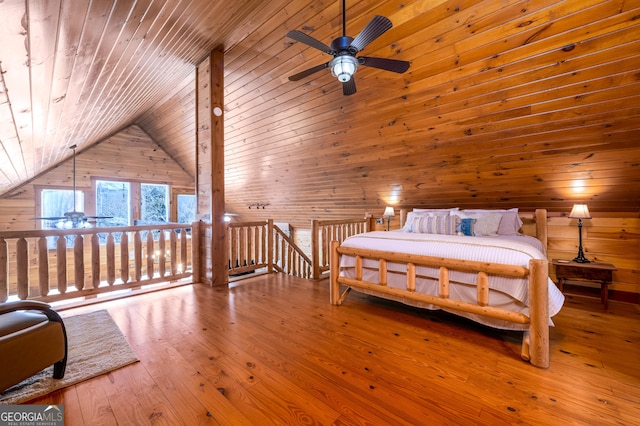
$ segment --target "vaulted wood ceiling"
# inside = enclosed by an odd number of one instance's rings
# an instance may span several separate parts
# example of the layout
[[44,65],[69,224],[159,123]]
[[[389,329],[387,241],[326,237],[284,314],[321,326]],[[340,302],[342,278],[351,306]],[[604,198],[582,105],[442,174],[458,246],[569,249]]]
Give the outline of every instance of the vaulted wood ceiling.
[[363,54],[411,61],[411,68],[403,75],[362,67],[356,72],[357,94],[343,97],[340,85],[326,69],[295,83],[286,77],[329,60],[328,55],[286,37],[287,30],[300,29],[327,44],[342,33],[339,0],[134,1],[85,0],[28,1],[4,0],[0,5],[3,24],[0,28],[0,194],[7,192],[70,156],[69,146],[77,144],[80,151],[133,124],[138,124],[195,178],[194,67],[218,44],[225,49],[225,165],[229,210],[245,210],[250,203],[264,203],[281,212],[306,210],[313,213],[380,211],[386,205],[444,205],[570,209],[571,203],[585,200],[593,211],[640,211],[640,5],[637,1],[567,0],[407,0],[347,1],[347,34],[355,36],[375,14],[389,17],[395,27],[365,48]]

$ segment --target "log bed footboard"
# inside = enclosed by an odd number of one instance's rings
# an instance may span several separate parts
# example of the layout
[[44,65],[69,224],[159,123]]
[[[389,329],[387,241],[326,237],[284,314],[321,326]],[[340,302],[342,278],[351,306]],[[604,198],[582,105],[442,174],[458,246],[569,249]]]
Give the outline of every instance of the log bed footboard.
[[[468,261],[453,259],[342,247],[336,240],[331,243],[330,282],[330,297],[332,305],[341,305],[352,288],[373,291],[382,295],[401,297],[420,302],[522,324],[528,324],[529,328],[523,334],[521,357],[536,367],[549,368],[549,328],[548,261],[543,259],[531,259],[528,268],[510,265]],[[529,317],[523,314],[488,305],[489,296],[488,275],[501,275],[511,277],[529,277]],[[449,274],[450,270],[477,273],[477,297],[476,304],[449,298]],[[439,267],[439,295],[429,295],[416,292],[416,266]],[[400,289],[387,286],[387,262],[407,264],[406,289]],[[363,259],[379,260],[379,283],[366,282],[362,279]],[[355,271],[355,278],[340,277],[339,255],[354,256],[356,260]],[[341,295],[340,285],[348,286]]]

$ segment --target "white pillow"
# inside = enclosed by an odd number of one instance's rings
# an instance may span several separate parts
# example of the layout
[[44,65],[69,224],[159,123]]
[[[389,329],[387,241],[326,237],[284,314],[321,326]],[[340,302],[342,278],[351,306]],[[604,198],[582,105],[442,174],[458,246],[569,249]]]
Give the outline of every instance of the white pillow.
[[517,235],[523,223],[518,214],[518,208],[514,208],[510,209],[475,209],[463,210],[463,212],[472,213],[500,213],[502,217],[500,223],[498,230],[498,235]]
[[474,236],[492,235],[497,235],[502,215],[499,213],[470,212],[465,210],[466,211],[454,212],[451,213],[458,216],[461,218],[469,218],[476,219],[473,226]]
[[413,215],[408,221],[410,228],[407,232],[433,234],[456,235],[456,229],[457,221],[459,220],[457,216],[436,214],[434,215]]
[[414,208],[413,211],[415,213],[424,214],[422,213],[445,215],[449,213],[450,212],[459,211],[459,207],[454,207],[456,208],[440,209],[426,209]]

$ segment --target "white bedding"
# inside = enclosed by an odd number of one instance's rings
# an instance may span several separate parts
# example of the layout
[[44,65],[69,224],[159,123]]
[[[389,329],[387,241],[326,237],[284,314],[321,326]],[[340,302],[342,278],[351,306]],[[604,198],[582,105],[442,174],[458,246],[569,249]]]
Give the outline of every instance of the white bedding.
[[[401,231],[382,232],[378,231],[356,235],[348,238],[341,245],[347,247],[431,256],[523,266],[529,268],[529,259],[545,259],[540,242],[535,238],[522,235],[514,236],[490,236],[478,237],[409,233]],[[489,276],[489,305],[523,313],[528,316],[528,280],[496,276]],[[475,304],[477,295],[475,282],[477,275],[458,271],[450,271],[450,297]],[[416,284],[416,292],[438,295],[438,268],[416,267],[416,273],[419,277]],[[527,325],[517,324],[469,313],[446,309],[445,310],[495,328],[521,330],[526,329]],[[406,266],[389,262],[387,266],[388,272],[388,286],[398,288],[406,289]],[[564,302],[564,297],[551,280],[549,280],[549,316],[554,316],[561,308]],[[364,259],[363,264],[363,280],[378,283],[378,260]],[[348,256],[340,256],[340,275],[351,278],[355,277],[355,258]],[[395,299],[401,302],[428,309],[441,309],[436,306],[403,299]],[[549,324],[554,325],[550,317]]]

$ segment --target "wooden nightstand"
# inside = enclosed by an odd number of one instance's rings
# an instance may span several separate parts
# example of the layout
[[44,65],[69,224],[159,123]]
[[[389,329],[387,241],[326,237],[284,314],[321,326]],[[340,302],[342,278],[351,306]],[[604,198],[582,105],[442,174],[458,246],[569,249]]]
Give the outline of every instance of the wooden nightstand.
[[554,267],[560,291],[563,291],[564,283],[567,279],[600,282],[601,286],[601,300],[606,310],[608,306],[608,286],[612,281],[612,272],[618,270],[613,264],[592,262],[590,263],[580,263],[556,259],[552,259],[552,263]]

